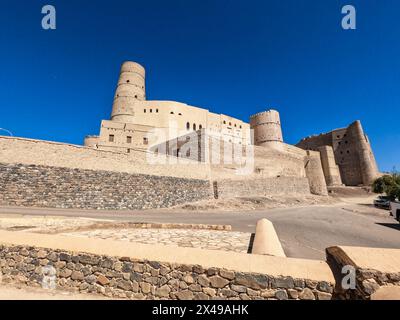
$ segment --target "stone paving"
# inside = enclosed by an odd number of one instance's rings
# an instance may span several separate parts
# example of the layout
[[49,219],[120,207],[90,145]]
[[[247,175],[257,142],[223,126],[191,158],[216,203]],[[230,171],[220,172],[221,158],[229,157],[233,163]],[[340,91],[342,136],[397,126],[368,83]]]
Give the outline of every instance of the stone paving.
[[200,230],[180,229],[107,229],[103,230],[97,230],[63,233],[66,235],[71,235],[81,237],[97,238],[121,241],[125,241],[148,244],[174,245],[180,247],[189,247],[213,250],[220,250],[247,253],[251,238],[251,233],[247,233],[226,231]]

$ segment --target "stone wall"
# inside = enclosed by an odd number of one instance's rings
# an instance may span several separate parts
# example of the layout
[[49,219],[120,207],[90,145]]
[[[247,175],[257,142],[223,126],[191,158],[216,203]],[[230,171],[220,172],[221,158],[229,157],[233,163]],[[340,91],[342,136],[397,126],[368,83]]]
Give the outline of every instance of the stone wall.
[[219,198],[226,198],[250,196],[263,196],[285,194],[310,194],[310,187],[307,178],[285,177],[279,177],[277,178],[267,178],[248,180],[221,180],[213,182],[214,191],[214,195],[217,194]]
[[144,174],[162,176],[168,176],[192,179],[210,179],[210,169],[207,165],[187,160],[184,162],[177,162],[175,157],[163,156],[159,155],[155,163],[151,153],[145,151],[132,148],[130,153],[125,153],[101,150],[76,145],[46,141],[11,137],[4,137],[0,136],[0,163],[28,164],[44,166],[60,167],[78,169],[111,171],[134,174]]
[[374,294],[382,288],[395,287],[400,294],[400,270],[399,266],[400,256],[400,250],[392,249],[362,248],[342,247],[332,247],[327,249],[327,260],[331,265],[336,275],[336,279],[337,284],[341,284],[344,276],[349,274],[340,272],[344,266],[350,266],[354,268],[356,289],[344,290],[338,285],[335,291],[335,298],[340,299],[347,299],[370,300]]
[[308,279],[285,276],[272,276],[265,274],[232,271],[227,269],[194,265],[134,259],[127,257],[116,257],[72,252],[61,250],[38,248],[27,246],[0,245],[0,272],[3,276],[3,282],[16,282],[31,286],[41,286],[45,283],[54,283],[57,288],[68,289],[85,293],[95,293],[110,297],[134,299],[211,300],[256,300],[260,299],[283,300],[294,299],[307,300],[326,300],[332,298],[333,284],[325,281],[315,281]]
[[109,171],[99,171],[30,165],[12,164],[0,164],[0,205],[5,206],[47,207],[64,208],[101,209],[143,209],[168,207],[180,204],[209,198],[211,194],[210,183],[206,180],[187,179],[181,178],[121,173]]

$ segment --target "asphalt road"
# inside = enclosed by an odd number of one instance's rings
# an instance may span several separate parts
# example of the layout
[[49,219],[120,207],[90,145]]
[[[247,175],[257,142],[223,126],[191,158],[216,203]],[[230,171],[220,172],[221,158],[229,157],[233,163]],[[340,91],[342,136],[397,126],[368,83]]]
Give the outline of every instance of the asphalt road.
[[235,231],[254,232],[256,223],[260,218],[267,218],[273,222],[286,253],[290,257],[314,259],[325,259],[325,248],[336,245],[389,248],[400,248],[400,224],[392,218],[387,211],[370,210],[370,208],[358,206],[355,213],[355,207],[351,205],[332,205],[330,206],[316,206],[276,209],[248,212],[210,212],[202,213],[194,212],[150,211],[133,212],[107,211],[70,210],[58,209],[8,208],[0,208],[0,214],[44,215],[55,216],[86,217],[119,221],[146,222],[224,224],[230,224]]

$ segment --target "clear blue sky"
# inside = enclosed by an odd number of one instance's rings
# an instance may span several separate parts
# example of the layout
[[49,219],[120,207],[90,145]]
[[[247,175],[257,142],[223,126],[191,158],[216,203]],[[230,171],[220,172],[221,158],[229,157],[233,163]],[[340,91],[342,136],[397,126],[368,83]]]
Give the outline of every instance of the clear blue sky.
[[[16,0],[1,2],[0,19],[1,61],[0,84],[0,127],[9,129],[18,136],[82,144],[85,134],[98,134],[101,119],[109,118],[120,65],[125,60],[135,60],[147,68],[147,99],[175,100],[234,116],[247,121],[251,114],[273,107],[281,112],[285,141],[294,144],[302,137],[345,126],[357,119],[361,120],[371,140],[381,170],[391,170],[394,165],[400,170],[400,2],[396,0],[249,0],[245,1],[211,0],[167,0],[126,1],[72,0],[57,1]],[[41,27],[41,7],[46,4],[54,4],[57,10],[57,31],[44,31]],[[357,10],[357,31],[344,31],[341,27],[341,7],[346,4],[353,4]]]

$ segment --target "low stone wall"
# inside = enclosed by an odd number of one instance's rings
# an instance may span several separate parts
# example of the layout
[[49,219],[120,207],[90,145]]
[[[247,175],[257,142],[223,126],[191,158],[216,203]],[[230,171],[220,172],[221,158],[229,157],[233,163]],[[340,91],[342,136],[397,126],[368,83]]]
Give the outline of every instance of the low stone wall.
[[296,299],[310,300],[321,299],[331,299],[334,286],[334,277],[328,265],[322,261],[285,258],[205,249],[174,247],[176,246],[126,243],[122,241],[105,240],[88,238],[83,241],[79,237],[0,231],[0,275],[4,282],[13,283],[17,282],[30,286],[40,286],[53,283],[57,288],[70,289],[75,291],[96,293],[111,297],[137,299],[234,299],[238,300],[257,299],[273,299],[277,300]]
[[143,209],[168,207],[209,198],[211,194],[210,183],[206,180],[200,180],[161,176],[122,173],[109,171],[99,171],[31,165],[13,164],[0,164],[0,206],[16,206],[39,207],[95,209]]
[[218,180],[213,183],[214,189],[214,195],[220,198],[226,198],[250,196],[263,196],[283,194],[299,194],[310,195],[310,187],[307,178],[288,177],[278,177],[276,178],[265,178],[246,180]]
[[[350,266],[354,268],[355,272],[355,289],[343,290],[339,285],[335,291],[336,298],[341,299],[350,299],[369,300],[377,292],[382,288],[392,287],[396,287],[398,293],[400,293],[400,250],[395,249],[367,248],[343,247],[332,247],[327,249],[327,256],[328,262],[332,265],[335,272],[338,284],[341,284],[344,276],[349,274],[340,272],[344,266]],[[395,299],[394,295],[391,299]]]
[[306,279],[297,279],[289,276],[278,277],[255,273],[239,272],[218,268],[205,268],[199,265],[190,265],[133,259],[129,257],[114,257],[23,246],[14,246],[0,245],[0,269],[3,276],[3,283],[17,282],[32,286],[54,286],[58,288],[69,289],[83,293],[96,293],[110,297],[136,299],[207,300],[213,299],[224,300],[255,300],[262,299],[285,300],[291,299],[312,300],[318,299],[322,300],[331,299],[333,290],[333,284],[323,281],[314,281]]

